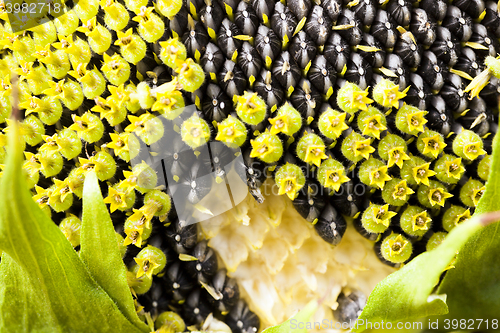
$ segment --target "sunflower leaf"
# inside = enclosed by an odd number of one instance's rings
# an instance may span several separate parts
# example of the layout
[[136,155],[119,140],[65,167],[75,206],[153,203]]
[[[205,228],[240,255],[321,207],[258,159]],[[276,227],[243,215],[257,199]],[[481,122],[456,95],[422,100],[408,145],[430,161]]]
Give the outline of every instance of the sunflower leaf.
[[23,159],[21,145],[19,141],[19,123],[13,122],[9,135],[9,147],[7,164],[0,185],[0,248],[3,253],[0,265],[0,332],[147,332],[136,327],[123,315],[115,303],[93,278],[69,242],[62,233],[33,200],[27,188],[25,174],[22,168]]
[[386,322],[396,323],[395,322],[415,320],[434,315],[443,315],[448,313],[448,306],[446,300],[449,295],[439,292],[433,295],[433,290],[438,283],[440,275],[445,271],[459,250],[468,240],[472,236],[486,224],[500,220],[500,213],[491,213],[483,215],[477,215],[469,220],[455,227],[438,247],[431,251],[426,252],[418,256],[398,271],[394,272],[376,286],[369,298],[367,304],[355,325],[353,332],[363,332],[370,324]]
[[107,293],[113,300],[124,315],[135,325],[143,330],[147,330],[147,326],[138,318],[130,289],[127,283],[126,268],[121,258],[121,254],[116,239],[116,234],[108,211],[104,203],[96,174],[94,171],[90,171],[86,174],[83,191],[83,210],[81,234],[80,257],[95,280]]

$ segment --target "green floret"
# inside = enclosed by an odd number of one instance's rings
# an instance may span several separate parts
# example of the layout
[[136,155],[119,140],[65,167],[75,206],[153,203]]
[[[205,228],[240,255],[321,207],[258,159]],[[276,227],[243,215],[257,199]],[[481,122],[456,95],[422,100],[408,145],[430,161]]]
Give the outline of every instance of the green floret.
[[407,181],[408,185],[415,186],[420,184],[429,185],[429,178],[437,174],[430,168],[432,163],[427,162],[423,159],[417,156],[411,156],[410,159],[405,161],[400,171],[401,178]]
[[449,232],[459,224],[462,223],[471,217],[470,209],[460,206],[456,205],[452,205],[444,212],[442,219],[442,224],[445,231]]
[[324,142],[318,135],[310,133],[305,132],[303,136],[298,140],[296,151],[299,158],[306,163],[313,164],[319,167],[322,160],[327,158],[325,151],[326,147]]
[[408,206],[401,215],[400,221],[400,225],[402,229],[407,235],[415,237],[422,237],[430,228],[432,220],[427,211],[420,207],[416,206]]
[[340,112],[329,108],[321,114],[318,121],[318,129],[320,130],[321,134],[330,139],[335,140],[340,137],[343,132],[350,127],[346,124],[346,113]]
[[420,204],[428,208],[436,208],[444,207],[445,203],[447,199],[453,197],[447,190],[445,186],[441,183],[437,181],[431,180],[428,185],[420,185],[417,192],[417,197]]
[[484,184],[481,181],[470,178],[461,188],[460,191],[460,199],[465,206],[472,207],[476,207],[483,194],[484,194],[485,188]]
[[434,170],[436,173],[436,178],[442,182],[450,184],[454,184],[458,183],[465,171],[461,158],[449,154],[445,154],[437,161],[434,166]]
[[390,225],[392,218],[398,214],[390,210],[388,204],[384,205],[379,205],[370,203],[369,207],[364,211],[362,215],[361,220],[362,225],[365,230],[371,233],[375,233],[379,234],[385,232]]
[[363,90],[353,83],[348,82],[337,92],[337,104],[341,110],[350,114],[354,114],[360,110],[367,110],[368,106],[366,106],[374,101],[366,96],[368,96],[368,90]]
[[457,135],[453,141],[453,152],[457,155],[467,160],[471,161],[476,159],[480,156],[486,154],[485,150],[483,148],[483,141],[479,135],[469,130],[464,130]]
[[385,115],[381,111],[371,105],[367,110],[362,111],[358,116],[357,121],[358,126],[362,133],[364,135],[378,139],[380,139],[381,133],[387,129],[387,121]]
[[297,196],[298,192],[305,184],[306,179],[303,172],[299,166],[288,163],[279,168],[275,175],[275,181],[279,189],[278,194],[281,195],[286,194],[292,201]]
[[360,134],[354,131],[353,131],[347,136],[346,136],[342,142],[341,150],[343,155],[352,162],[356,163],[364,159],[368,159],[375,150],[371,143],[371,139],[366,138]]
[[258,135],[255,139],[250,141],[251,143],[252,149],[250,157],[256,157],[264,162],[269,163],[275,163],[282,157],[283,153],[283,145],[280,139],[275,135],[266,132]]
[[394,178],[387,182],[382,191],[382,197],[385,202],[393,206],[398,206],[396,207],[402,206],[408,202],[409,198],[414,192],[407,184],[405,180],[402,180],[398,178]]
[[411,242],[401,234],[393,233],[382,241],[381,249],[381,253],[384,259],[390,262],[395,263],[403,263],[409,259],[413,251],[413,247]]

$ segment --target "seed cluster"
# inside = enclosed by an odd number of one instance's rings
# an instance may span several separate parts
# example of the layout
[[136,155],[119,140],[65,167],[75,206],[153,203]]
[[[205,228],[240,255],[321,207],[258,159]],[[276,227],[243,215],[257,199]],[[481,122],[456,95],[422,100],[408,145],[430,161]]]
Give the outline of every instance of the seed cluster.
[[[500,50],[500,19],[495,2],[479,0],[456,0],[449,4],[441,0],[406,1],[275,0],[162,0],[152,4],[146,0],[80,0],[72,9],[70,1],[63,6],[64,16],[33,17],[37,26],[13,34],[5,8],[1,5],[0,128],[8,132],[12,102],[11,74],[19,76],[19,107],[24,113],[21,129],[26,145],[24,170],[35,201],[57,222],[74,247],[78,248],[83,180],[87,170],[95,169],[106,197],[129,270],[129,283],[139,298],[139,302],[163,326],[183,327],[182,320],[166,310],[174,308],[188,324],[202,324],[212,311],[235,332],[257,331],[260,321],[239,298],[238,285],[217,267],[215,253],[198,237],[196,225],[187,225],[180,206],[174,209],[163,174],[145,162],[144,147],[158,145],[168,131],[178,131],[178,138],[164,147],[164,164],[176,182],[175,191],[185,194],[189,204],[195,205],[210,192],[212,181],[199,181],[206,169],[214,171],[214,182],[224,177],[224,163],[241,149],[246,171],[243,177],[257,201],[264,200],[259,190],[267,175],[273,176],[280,193],[288,195],[297,210],[329,244],[338,245],[347,226],[343,216],[353,217],[359,233],[373,241],[382,261],[398,266],[423,250],[436,247],[448,231],[471,216],[483,192],[490,166],[491,140],[496,131],[500,71],[495,57]],[[212,141],[221,143],[212,147],[211,160],[206,161],[197,149]],[[0,164],[5,161],[6,134],[0,134]],[[184,108],[193,103],[198,110],[185,116]]]
[[[496,130],[499,84],[494,75],[499,47],[497,30],[499,21],[496,3],[479,1],[455,1],[449,5],[443,1],[353,1],[349,2],[292,0],[286,2],[262,1],[193,2],[175,17],[180,20],[183,15],[193,19],[195,28],[189,26],[178,34],[184,42],[188,34],[202,48],[187,48],[187,52],[199,61],[208,78],[191,101],[201,100],[202,118],[215,124],[217,135],[214,139],[247,149],[246,167],[265,170],[272,175],[281,194],[287,194],[304,218],[313,223],[321,236],[333,245],[339,243],[346,226],[343,216],[353,217],[358,230],[366,237],[377,242],[375,248],[383,262],[397,266],[419,253],[434,233],[445,232],[471,215],[483,192],[487,174],[479,171],[484,167],[489,170],[491,139]],[[255,186],[260,181],[248,174],[250,186],[258,200]]]
[[[448,4],[443,1],[383,1],[317,1],[294,0],[285,2],[261,1],[191,2],[184,15],[191,16],[200,27],[189,32],[202,48],[187,50],[203,67],[208,79],[196,94],[206,101],[201,108],[207,121],[224,122],[223,130],[217,127],[216,139],[228,143],[238,137],[237,146],[250,150],[247,166],[262,168],[261,161],[266,164],[279,189],[278,193],[287,195],[304,218],[313,223],[321,236],[333,245],[340,241],[346,225],[341,215],[353,217],[358,230],[366,237],[377,242],[375,248],[384,262],[397,266],[419,253],[434,233],[447,232],[471,215],[483,192],[487,173],[480,173],[482,166],[488,169],[491,138],[496,132],[499,85],[494,75],[498,50],[499,18],[495,2],[458,1]],[[224,138],[229,125],[234,127],[227,132],[234,137]],[[205,27],[210,38],[202,39]]]

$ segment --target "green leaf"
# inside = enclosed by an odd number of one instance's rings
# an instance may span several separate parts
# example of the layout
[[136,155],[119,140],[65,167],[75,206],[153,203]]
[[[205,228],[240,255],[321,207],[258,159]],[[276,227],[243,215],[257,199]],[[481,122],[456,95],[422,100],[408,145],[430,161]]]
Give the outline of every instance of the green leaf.
[[9,135],[8,161],[0,185],[0,247],[3,252],[0,271],[0,332],[30,332],[34,331],[51,332],[143,332],[131,323],[120,311],[114,302],[95,281],[68,241],[56,225],[47,217],[33,200],[27,188],[24,171],[22,169],[23,158],[19,140],[19,124],[13,121]]
[[483,225],[498,220],[500,216],[499,214],[489,214],[487,215],[478,215],[454,228],[440,245],[436,249],[419,255],[408,264],[398,271],[393,273],[376,286],[369,298],[367,304],[359,318],[356,326],[353,332],[361,332],[366,329],[365,323],[409,321],[433,315],[442,315],[448,313],[448,307],[446,303],[446,295],[440,291],[437,295],[432,295],[433,290],[439,281],[440,274],[447,268],[457,252],[474,233],[481,229]]
[[[475,214],[481,214],[496,211],[500,211],[500,202],[499,198],[500,192],[500,175],[497,170],[500,170],[500,135],[496,135],[493,142],[493,147],[492,163],[490,167],[491,172],[490,173],[489,178],[486,184],[486,190],[478,204]],[[485,232],[488,228],[495,227],[495,225],[492,225],[484,230]]]
[[[439,292],[447,293],[450,312],[447,318],[460,319],[499,319],[500,299],[500,286],[499,282],[500,272],[499,258],[500,254],[500,223],[496,223],[485,228],[471,238],[460,251],[455,264],[455,269],[448,272],[439,288]],[[490,177],[486,185],[486,190],[477,207],[476,213],[486,213],[500,210],[500,173],[500,135],[495,135]]]
[[310,321],[312,317],[317,310],[320,303],[318,300],[312,300],[300,311],[289,319],[281,324],[267,328],[261,333],[307,333],[306,323]]
[[147,331],[147,325],[138,318],[130,289],[127,283],[126,268],[121,258],[121,254],[116,241],[116,234],[108,211],[104,203],[95,171],[91,171],[86,174],[83,191],[83,210],[81,234],[80,257],[97,283],[101,286],[116,304],[123,314],[133,323],[139,328]]
[[0,266],[0,331],[17,332],[61,332],[55,316],[50,307],[45,307],[46,302],[44,294],[30,282],[27,275],[17,263],[7,254],[3,254]]

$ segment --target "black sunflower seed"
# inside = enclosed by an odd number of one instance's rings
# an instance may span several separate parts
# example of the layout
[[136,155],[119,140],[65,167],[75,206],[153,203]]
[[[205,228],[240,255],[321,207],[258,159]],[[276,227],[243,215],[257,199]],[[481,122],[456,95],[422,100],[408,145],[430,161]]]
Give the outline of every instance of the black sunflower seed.
[[218,32],[224,18],[225,12],[217,2],[211,1],[207,1],[207,5],[201,9],[200,14],[200,20],[203,24],[207,30],[212,29],[214,33]]
[[337,23],[336,22],[342,10],[342,1],[340,0],[321,0],[321,5],[324,10],[328,16],[329,16],[333,23]]
[[481,21],[481,25],[482,23],[495,37],[499,38],[500,36],[500,16],[497,10],[497,3],[492,1],[488,1],[486,4],[485,15]]
[[457,62],[454,67],[454,69],[462,71],[468,74],[472,77],[475,77],[480,74],[483,69],[482,61],[477,58],[476,54],[472,48],[468,47],[463,47],[460,54]]
[[281,41],[272,29],[270,29],[263,25],[260,25],[257,31],[257,35],[255,37],[255,47],[261,56],[265,64],[268,57],[271,62],[280,54],[282,44]]
[[472,29],[473,33],[469,41],[478,44],[482,46],[475,49],[476,52],[481,59],[489,55],[490,56],[496,57],[498,52],[500,51],[500,45],[498,41],[494,35],[490,34],[484,25],[474,23]]
[[407,0],[391,0],[387,5],[386,10],[395,21],[399,25],[405,27],[409,26],[412,16],[412,9],[411,2]]
[[145,294],[138,296],[138,301],[141,306],[144,306],[144,310],[150,313],[152,317],[156,317],[164,311],[168,311],[171,299],[171,295],[167,291],[164,285],[162,280],[155,277],[154,276],[152,285],[150,290]]
[[196,245],[191,254],[194,257],[198,259],[191,261],[186,261],[184,264],[186,271],[194,278],[205,283],[208,283],[210,279],[214,276],[218,268],[217,259],[216,255],[213,249],[207,246],[207,241],[201,241]]
[[444,63],[440,61],[432,51],[424,51],[422,62],[419,68],[418,72],[422,77],[429,85],[433,90],[438,91],[441,89],[444,84],[444,77],[447,72],[447,68]]
[[325,44],[332,30],[332,23],[328,15],[327,16],[322,7],[315,5],[311,11],[308,19],[306,23],[304,28],[306,32],[312,39],[316,44],[317,46],[321,46]]
[[428,15],[426,11],[420,8],[415,8],[412,12],[412,18],[410,26],[410,29],[413,34],[418,42],[424,45],[429,46],[433,44],[436,38],[436,24],[433,18]]
[[443,27],[437,27],[436,34],[436,40],[430,49],[437,57],[447,65],[451,67],[455,65],[458,60],[460,52],[460,44],[447,28]]
[[339,33],[333,32],[330,37],[324,49],[324,55],[327,60],[332,64],[337,73],[341,73],[345,65],[346,67],[350,57],[350,47],[348,43],[343,39]]
[[168,26],[170,30],[170,31],[174,32],[178,36],[183,36],[186,31],[188,28],[188,17],[189,13],[186,7],[182,6],[180,11],[173,18],[168,21]]
[[239,50],[242,44],[242,40],[235,38],[236,36],[241,35],[241,31],[239,30],[238,26],[229,20],[230,19],[225,18],[222,23],[217,36],[217,42],[219,47],[223,53],[228,59],[232,59],[235,51]]
[[183,319],[189,324],[193,324],[200,325],[207,317],[211,312],[210,307],[207,300],[207,297],[211,297],[203,290],[199,288],[191,292],[183,305]]
[[384,64],[384,68],[388,69],[391,73],[389,75],[382,73],[383,76],[390,80],[399,85],[400,90],[404,90],[408,86],[409,82],[409,71],[408,67],[404,63],[402,59],[399,55],[393,53],[387,55]]
[[271,18],[271,26],[274,31],[281,41],[286,35],[290,41],[298,23],[294,15],[287,6],[283,5],[283,3],[279,2],[275,5],[275,11]]
[[485,4],[483,0],[457,0],[453,1],[453,6],[456,6],[469,15],[473,18],[478,18],[485,9]]
[[432,91],[425,81],[423,80],[421,76],[415,73],[410,73],[410,79],[409,84],[410,88],[407,93],[407,96],[403,99],[409,104],[415,106],[421,110],[426,110],[428,98],[432,95]]
[[[179,220],[176,220],[167,228],[166,233],[168,241],[177,253],[186,253],[190,251],[190,249],[194,248],[197,242],[197,228],[196,224],[187,225]],[[179,207],[176,208],[179,214],[180,209]]]
[[307,0],[289,0],[288,2],[287,0],[287,5],[290,9],[295,15],[298,20],[300,20],[308,16],[309,12],[311,8],[311,1]]
[[423,9],[431,16],[437,21],[440,22],[445,18],[447,11],[447,4],[445,1],[441,0],[423,0],[419,3],[419,7]]
[[176,261],[168,266],[164,275],[162,278],[162,283],[164,287],[166,292],[170,294],[173,301],[176,302],[182,302],[193,288],[195,285],[195,281],[192,280],[185,271],[183,266],[181,262]]
[[332,65],[327,62],[326,58],[322,55],[318,55],[315,60],[314,60],[308,73],[308,77],[310,81],[318,91],[324,95],[326,95],[329,89],[333,87],[336,81],[336,72]]
[[269,19],[274,11],[274,7],[276,2],[275,0],[252,0],[252,6],[254,9],[257,15],[262,22],[263,18],[263,14],[264,15]]
[[344,234],[347,227],[347,223],[340,213],[331,205],[326,205],[320,216],[318,220],[314,226],[319,235],[324,240],[333,245],[339,244]]
[[215,141],[209,142],[210,153],[206,154],[202,153],[199,157],[207,164],[212,164],[212,174],[216,181],[220,183],[222,179],[226,178],[226,170],[229,171],[233,162],[235,158],[237,151],[229,147],[225,144],[221,142]]
[[218,311],[224,314],[230,311],[237,303],[239,299],[240,294],[238,286],[236,280],[227,276],[227,271],[224,269],[220,269],[214,276],[210,286],[212,287],[215,295],[211,295],[207,297],[210,304],[215,311]]
[[469,40],[472,34],[472,21],[471,17],[464,13],[457,7],[453,6],[449,6],[447,10],[447,14],[442,23],[442,26],[448,28],[453,35],[461,42],[465,42]]
[[440,95],[444,100],[449,108],[454,112],[460,113],[467,109],[468,103],[468,94],[464,92],[466,86],[463,79],[459,76],[455,74],[451,73],[445,78],[445,83],[440,91]]
[[206,48],[205,54],[203,56],[200,60],[200,64],[204,70],[205,73],[212,73],[217,74],[224,63],[225,59],[224,55],[216,45],[212,43],[209,43]]
[[376,14],[372,25],[370,30],[370,34],[374,36],[383,46],[389,49],[394,47],[396,43],[398,35],[396,28],[391,19],[389,14],[385,10],[379,9]]
[[238,6],[235,15],[235,22],[238,27],[243,34],[250,36],[254,36],[259,26],[259,19],[254,9],[250,3],[246,1],[241,1]]
[[344,77],[347,81],[355,83],[362,89],[367,88],[371,81],[373,72],[372,73],[372,68],[368,62],[358,53],[352,53],[350,57],[350,61],[348,62],[346,74],[345,72]]
[[301,77],[301,73],[300,69],[293,58],[288,51],[284,51],[273,63],[273,68],[272,70],[273,78],[274,76],[286,91],[291,87],[295,87]]
[[361,29],[362,27],[361,22],[357,19],[355,15],[352,11],[345,9],[341,14],[338,19],[337,24],[339,26],[350,26],[350,28],[338,30],[338,33],[350,44],[348,45],[354,46],[359,44],[362,38],[363,33]]
[[488,83],[485,88],[483,88],[479,95],[479,96],[485,100],[490,107],[497,107],[498,99],[498,94],[500,94],[500,80],[499,80],[495,77],[491,77]]
[[270,106],[274,105],[278,106],[282,104],[284,100],[285,94],[283,88],[279,83],[277,79],[273,77],[272,72],[264,69],[261,72],[256,81],[254,85],[254,89],[266,102]]
[[482,98],[476,97],[470,101],[468,105],[469,111],[462,116],[456,120],[466,129],[476,132],[478,135],[483,136],[490,132],[490,124],[494,122],[494,117],[492,113],[490,108],[487,107],[486,102]]
[[247,80],[244,74],[237,64],[230,60],[226,60],[224,64],[218,74],[217,78],[220,85],[224,90],[228,96],[238,95],[242,95],[247,85]]
[[[236,12],[237,6],[238,5],[240,1],[238,0],[217,0],[222,8],[225,8],[227,4],[227,6],[231,7],[231,9],[233,13]],[[228,12],[226,9],[226,13]]]
[[185,171],[176,184],[171,184],[170,187],[173,195],[182,198],[186,198],[192,205],[196,204],[200,201],[210,192],[212,185],[212,178],[206,175],[211,171],[211,166],[198,160],[191,164],[186,171]]
[[302,79],[292,94],[290,100],[292,104],[302,115],[304,120],[310,117],[314,118],[316,112],[315,110],[320,107],[322,98],[321,96],[308,80]]
[[255,48],[249,43],[245,41],[242,45],[238,55],[237,62],[241,69],[243,71],[247,78],[253,77],[256,78],[260,72],[262,68],[262,60],[259,54]]
[[377,49],[376,51],[372,50],[364,50],[360,48],[357,52],[374,68],[379,68],[383,66],[385,59],[386,53],[383,49],[381,43],[377,40],[370,34],[364,33],[360,45],[369,47]]
[[419,66],[422,58],[422,46],[418,43],[416,41],[412,33],[410,31],[405,33],[401,34],[394,48],[394,53],[398,54],[402,59],[407,66],[411,68],[415,68]]
[[218,85],[210,83],[207,87],[202,106],[202,110],[205,118],[211,122],[213,121],[220,122],[226,118],[229,113],[233,111],[232,104],[231,100]]
[[[173,136],[165,136],[160,140],[151,145],[151,151],[157,155],[156,158],[159,162],[161,168],[164,168],[165,172],[173,177],[179,177],[183,175],[196,158],[192,151],[183,141],[181,135],[177,135]],[[173,127],[167,123],[165,127],[168,131],[173,130]]]
[[360,0],[352,9],[354,12],[356,16],[361,22],[364,26],[371,26],[375,17],[377,10],[376,2],[373,0]]
[[239,300],[233,308],[229,313],[225,319],[225,323],[230,327],[233,333],[255,333],[259,330],[260,326],[260,321],[257,315],[249,309],[247,304],[243,300]]
[[444,100],[441,96],[432,96],[429,101],[428,108],[427,120],[428,120],[427,126],[432,130],[440,133],[445,136],[449,134],[453,127],[454,121],[453,116],[446,104]]
[[291,55],[295,60],[298,65],[301,69],[305,69],[309,62],[313,60],[316,56],[317,50],[315,45],[311,39],[304,31],[299,31],[293,38],[291,43],[289,47],[289,51]]
[[210,38],[206,30],[201,23],[196,22],[189,30],[185,32],[182,38],[182,41],[185,46],[188,53],[191,57],[195,56],[197,50],[201,56],[205,53],[206,47],[210,40]]
[[351,180],[343,184],[340,188],[334,195],[330,197],[330,202],[332,206],[336,209],[342,214],[347,216],[354,217],[361,210],[365,195],[367,194],[367,190],[365,185],[358,181],[356,182],[351,179]]
[[308,181],[300,191],[297,197],[293,202],[294,207],[301,216],[309,222],[313,222],[320,217],[320,215],[323,211],[327,203],[323,195],[321,187],[318,183],[313,181]]

